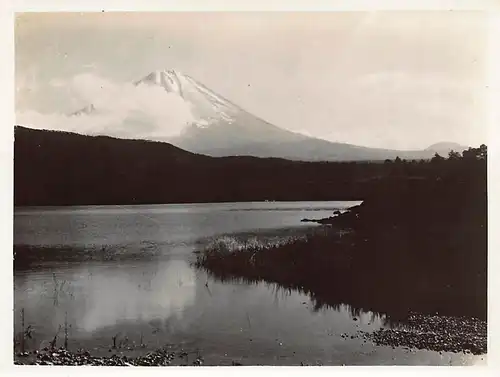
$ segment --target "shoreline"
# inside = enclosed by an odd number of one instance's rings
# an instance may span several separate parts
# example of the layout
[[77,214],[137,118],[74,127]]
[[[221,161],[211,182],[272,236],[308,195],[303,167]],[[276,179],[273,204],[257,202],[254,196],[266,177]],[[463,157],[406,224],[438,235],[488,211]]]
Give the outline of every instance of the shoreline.
[[347,303],[352,306],[387,314],[393,318],[410,324],[410,329],[381,329],[372,333],[350,334],[350,338],[361,338],[373,341],[376,345],[414,347],[442,352],[468,352],[482,354],[487,352],[486,235],[485,196],[480,185],[469,191],[466,184],[450,185],[438,179],[408,186],[404,189],[388,186],[374,193],[359,205],[350,208],[344,213],[336,212],[330,217],[319,219],[302,219],[302,222],[320,223],[325,230],[322,236],[320,231],[304,240],[296,240],[285,245],[249,249],[236,252],[221,247],[208,249],[198,256],[196,265],[221,281],[241,279],[252,282],[272,282],[289,289],[297,289],[310,295],[319,308]]
[[[380,348],[392,348],[394,352],[410,355],[419,352],[437,352],[442,359],[444,354],[448,355],[450,363],[461,364],[465,361],[460,355],[478,356],[482,360],[487,357],[487,338],[486,323],[477,319],[457,318],[436,315],[426,316],[415,313],[409,313],[407,325],[394,328],[382,328],[371,331],[356,330],[356,332],[339,334],[339,338],[346,342],[358,341],[375,351]],[[18,352],[14,354],[14,364],[19,365],[71,365],[108,366],[230,366],[253,365],[277,365],[270,354],[267,362],[257,363],[250,360],[234,359],[220,355],[215,355],[208,350],[190,350],[168,344],[153,350],[140,346],[132,348],[111,347],[108,351],[92,352],[82,349],[75,351],[68,350],[63,347],[46,347],[42,349],[28,352]],[[323,365],[318,359],[315,364],[305,361],[300,361],[300,357],[285,365],[307,366],[312,365]],[[346,365],[340,362],[332,364],[327,362],[325,365]],[[212,356],[205,360],[204,351]]]
[[[195,267],[202,268],[218,281],[235,280],[274,283],[285,289],[292,289],[309,296],[314,310],[346,303],[355,308],[383,313],[396,320],[406,319],[411,326],[410,312],[419,312],[410,329],[394,328],[381,328],[369,333],[358,331],[351,334],[343,334],[340,338],[372,342],[374,348],[391,347],[399,352],[406,347],[412,352],[417,349],[456,354],[461,352],[479,355],[487,354],[486,314],[484,310],[486,302],[484,244],[485,221],[482,215],[482,194],[480,189],[465,197],[466,184],[455,187],[455,197],[449,198],[449,194],[437,181],[424,188],[420,198],[413,189],[395,193],[390,190],[375,195],[344,213],[337,213],[331,217],[311,221],[321,224],[311,236],[286,243],[264,247],[252,245],[236,252],[217,245],[194,254],[196,258]],[[59,350],[48,356],[42,352],[31,357],[31,362],[43,361],[52,362],[51,357],[67,358],[66,362],[80,362],[78,358],[86,357],[93,362],[137,365],[145,357],[156,358],[156,362],[174,365],[172,356],[167,352],[159,356],[154,351],[137,358],[119,356],[103,357],[84,355]],[[266,360],[266,365],[280,365],[279,352],[273,351]],[[217,360],[206,363],[200,358],[198,363],[221,365]]]

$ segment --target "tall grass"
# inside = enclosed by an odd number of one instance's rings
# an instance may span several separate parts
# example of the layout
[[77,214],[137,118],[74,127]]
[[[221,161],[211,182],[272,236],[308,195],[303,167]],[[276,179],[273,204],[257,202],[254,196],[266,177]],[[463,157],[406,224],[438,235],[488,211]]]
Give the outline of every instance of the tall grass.
[[419,261],[418,243],[397,232],[385,232],[375,240],[364,238],[362,233],[338,233],[332,228],[315,234],[275,243],[264,244],[251,242],[239,243],[231,239],[223,238],[210,244],[197,256],[196,265],[217,279],[222,280],[242,279],[248,282],[268,282],[278,284],[286,289],[298,290],[307,294],[313,299],[316,308],[346,304],[366,310],[389,314],[395,318],[404,318],[410,310],[431,313],[438,311],[444,314],[482,317],[482,298],[472,296],[458,284],[460,271],[447,271],[437,267],[423,269],[424,263],[436,263],[444,258],[437,256],[441,246],[437,244],[430,250],[419,254],[425,259]]
[[24,353],[25,351],[25,310],[23,307],[21,310],[21,323],[22,327],[21,334],[21,340],[20,338],[21,344],[21,352]]
[[67,349],[68,349],[68,320],[67,318],[68,314],[66,310],[65,314],[64,329],[64,336],[65,334],[64,343],[64,348]]

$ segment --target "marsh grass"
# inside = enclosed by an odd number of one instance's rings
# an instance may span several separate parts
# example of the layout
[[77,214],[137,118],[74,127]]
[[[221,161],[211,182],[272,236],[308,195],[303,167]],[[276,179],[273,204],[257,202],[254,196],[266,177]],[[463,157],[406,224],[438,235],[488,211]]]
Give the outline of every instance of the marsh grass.
[[66,310],[65,314],[64,329],[64,336],[65,334],[64,341],[64,349],[68,350],[68,331],[70,326],[71,328],[71,325],[68,325],[68,314]]
[[[312,298],[316,310],[326,307],[347,304],[353,307],[389,315],[395,319],[404,319],[410,310],[433,314],[437,312],[449,315],[485,317],[484,298],[485,291],[481,291],[481,282],[475,274],[483,268],[480,263],[462,262],[469,258],[470,247],[482,245],[473,241],[449,251],[448,238],[441,233],[436,234],[426,230],[421,233],[397,228],[377,228],[381,233],[370,232],[361,227],[355,231],[343,232],[332,226],[323,226],[311,234],[270,243],[248,242],[238,242],[233,239],[223,238],[211,243],[197,255],[195,267],[206,270],[208,274],[221,281],[241,280],[251,283],[264,282],[275,283],[284,288],[303,292]],[[438,240],[423,243],[419,237]],[[464,280],[464,275],[475,280]],[[449,261],[453,261],[452,269]]]
[[52,349],[56,349],[57,347],[57,342],[58,336],[61,330],[62,327],[63,326],[59,325],[57,330],[53,338],[50,342],[50,348]]
[[[31,324],[26,325],[26,316],[25,309],[22,307],[20,314],[21,331],[17,335],[14,340],[14,347],[19,351],[21,355],[26,356],[29,352],[38,350],[44,342],[48,342],[48,347],[45,349],[49,349],[53,350],[57,348],[57,344],[60,332],[64,330],[64,345],[63,349],[69,350],[69,333],[72,326],[68,321],[68,312],[66,311],[63,325],[59,324],[53,337],[49,340],[42,341],[39,345],[34,335],[35,329]],[[28,347],[28,340],[32,341],[31,347]]]
[[[142,242],[139,246],[121,245],[106,246],[91,244],[85,245],[85,247],[67,246],[39,246],[19,244],[15,244],[13,248],[14,266],[15,272],[57,263],[79,263],[93,261],[106,262],[130,260],[136,260],[147,255],[152,258],[160,256],[162,251],[161,247],[155,243]],[[65,283],[57,281],[63,289]]]
[[21,352],[25,353],[25,311],[23,307],[21,310],[21,322],[22,326],[21,337]]
[[52,275],[52,279],[53,283],[52,290],[53,306],[59,306],[60,300],[62,298],[68,298],[73,299],[75,298],[74,293],[74,289],[70,282],[66,279],[62,280],[58,279],[55,273],[53,271]]

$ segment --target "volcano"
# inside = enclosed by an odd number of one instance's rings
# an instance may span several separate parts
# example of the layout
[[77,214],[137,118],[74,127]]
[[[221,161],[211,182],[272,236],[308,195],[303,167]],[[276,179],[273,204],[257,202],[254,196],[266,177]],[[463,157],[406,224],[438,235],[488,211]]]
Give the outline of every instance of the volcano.
[[[350,144],[332,142],[299,134],[276,126],[248,112],[212,90],[190,76],[175,70],[157,70],[133,83],[137,86],[142,85],[159,86],[169,93],[174,93],[190,104],[195,120],[184,127],[178,135],[166,138],[156,137],[155,140],[164,141],[191,152],[217,157],[246,155],[260,157],[273,157],[309,161],[321,160],[328,161],[348,161],[393,159],[397,157],[409,159],[431,158],[436,151],[433,149],[410,151],[402,151],[363,147]],[[84,108],[71,114],[78,116],[91,115],[99,109],[90,104]]]

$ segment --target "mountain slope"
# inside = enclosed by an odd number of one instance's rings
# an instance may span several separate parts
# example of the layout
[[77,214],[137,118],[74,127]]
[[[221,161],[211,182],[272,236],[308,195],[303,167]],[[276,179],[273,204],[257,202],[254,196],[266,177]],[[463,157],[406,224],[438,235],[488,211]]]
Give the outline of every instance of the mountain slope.
[[[422,159],[431,158],[437,150],[431,149],[412,151],[399,151],[364,147],[341,143],[336,143],[299,134],[277,127],[251,114],[222,96],[216,93],[191,77],[174,70],[156,70],[133,84],[138,85],[148,85],[159,86],[169,93],[174,93],[190,104],[196,121],[186,126],[178,136],[167,138],[156,138],[157,140],[166,141],[186,150],[211,156],[238,156],[246,155],[262,157],[275,157],[296,160],[314,161],[321,160],[332,161],[347,160],[351,161],[366,160],[381,160],[398,157],[409,159]],[[89,120],[96,109],[91,105],[74,113],[74,115],[90,115]]]
[[179,136],[167,140],[173,144],[186,149],[206,152],[212,150],[223,149],[235,147],[240,148],[244,145],[249,144],[267,142],[283,142],[303,140],[309,137],[279,128],[247,112],[241,108],[189,76],[173,70],[153,72],[134,84],[139,85],[158,85],[170,93],[176,93],[185,100],[192,104],[192,108],[197,121],[185,128]]

